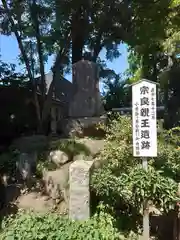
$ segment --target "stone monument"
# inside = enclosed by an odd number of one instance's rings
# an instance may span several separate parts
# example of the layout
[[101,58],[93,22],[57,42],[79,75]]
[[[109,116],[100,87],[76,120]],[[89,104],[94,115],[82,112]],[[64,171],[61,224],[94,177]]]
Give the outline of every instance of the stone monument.
[[73,81],[74,95],[69,107],[69,117],[76,118],[91,117],[95,117],[103,115],[104,113],[103,105],[101,100],[99,88],[99,69],[97,64],[87,60],[81,60],[73,65],[72,72],[73,70]]
[[70,165],[69,172],[69,217],[73,220],[87,220],[90,216],[90,193],[89,186],[90,170],[93,164],[93,161],[82,160],[78,160],[76,161]]

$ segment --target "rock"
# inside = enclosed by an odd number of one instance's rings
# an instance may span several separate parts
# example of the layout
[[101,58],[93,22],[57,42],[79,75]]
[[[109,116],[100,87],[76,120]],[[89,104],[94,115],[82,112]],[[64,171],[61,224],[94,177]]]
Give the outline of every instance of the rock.
[[42,198],[45,202],[46,201],[50,200],[50,197],[48,196],[42,196]]
[[106,131],[104,129],[100,128],[99,127],[100,124],[106,124],[107,120],[107,118],[104,114],[103,116],[95,117],[88,117],[79,119],[80,122],[83,127],[83,136],[86,137],[91,137],[100,139],[104,139],[106,134]]
[[43,174],[43,179],[44,181],[46,194],[54,200],[59,199],[60,201],[65,200],[67,203],[68,199],[68,182],[69,178],[68,174],[69,168],[70,163],[64,164],[61,168],[54,171],[45,171]]
[[56,199],[55,202],[57,204],[61,203],[60,202],[60,199]]
[[33,169],[37,168],[36,167],[37,157],[37,153],[35,152],[31,153],[20,153],[19,158],[20,159],[16,162],[16,166],[23,180],[25,180],[30,179],[33,173]]
[[16,139],[13,143],[10,148],[13,150],[17,150],[22,153],[30,153],[39,151],[43,150],[47,147],[48,143],[48,140],[46,136],[42,135],[31,135],[33,136],[22,137],[18,139]]
[[25,188],[21,190],[21,194],[23,195],[27,193],[29,191],[27,190],[29,189]]
[[62,132],[64,137],[73,137],[77,136],[78,137],[82,137],[83,135],[82,125],[81,124],[79,120],[77,119],[71,119],[67,118],[69,119],[61,119],[58,123],[58,127],[57,125],[58,131]]
[[107,119],[107,118],[103,116],[101,117],[91,117],[75,118],[71,118],[61,119],[58,123],[58,131],[62,132],[63,133],[63,137],[77,137],[81,138],[85,136],[96,137],[100,138],[104,138],[105,134],[105,131],[101,129],[97,129],[97,125],[101,123],[105,123]]
[[82,153],[81,154],[75,155],[73,158],[74,161],[77,161],[81,159],[81,160],[85,160],[90,161],[92,160],[92,156],[87,156]]
[[89,161],[79,160],[74,162],[73,162],[70,167],[69,174],[69,182],[70,186],[69,193],[69,217],[74,220],[87,220],[90,216],[90,192],[89,185],[90,171],[93,164],[93,161]]
[[83,136],[86,137],[92,137],[101,139],[105,138],[106,132],[104,130],[100,129],[98,129],[96,123],[95,125],[91,125],[87,127],[83,128]]
[[62,214],[67,214],[68,212],[68,205],[69,204],[65,203],[65,201],[63,201],[59,203],[58,206],[58,212],[60,212]]
[[45,199],[42,197],[37,196],[37,193],[33,192],[26,195],[21,196],[18,198],[18,202],[17,204],[19,208],[28,210],[32,210],[38,212],[46,212],[50,211],[53,205],[52,201],[43,200]]
[[98,154],[99,152],[103,150],[105,145],[105,141],[103,140],[99,140],[86,138],[82,138],[84,139],[80,139],[76,141],[83,144],[90,150],[92,156],[94,156]]
[[49,155],[49,160],[58,166],[60,166],[68,162],[69,160],[68,155],[62,151],[60,150],[54,150],[56,151],[51,151]]

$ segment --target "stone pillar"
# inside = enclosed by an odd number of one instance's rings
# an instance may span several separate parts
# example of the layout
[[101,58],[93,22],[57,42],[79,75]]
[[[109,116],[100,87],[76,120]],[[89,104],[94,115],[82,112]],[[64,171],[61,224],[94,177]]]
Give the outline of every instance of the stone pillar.
[[82,160],[78,160],[76,161],[70,165],[69,174],[69,217],[73,220],[87,220],[90,216],[90,186],[89,188],[90,171],[93,164],[93,161]]
[[72,117],[91,117],[100,116],[104,114],[103,104],[102,103],[99,88],[99,68],[97,64],[86,60],[82,60],[72,65],[74,66],[73,67],[73,83],[74,95],[69,107],[69,116]]

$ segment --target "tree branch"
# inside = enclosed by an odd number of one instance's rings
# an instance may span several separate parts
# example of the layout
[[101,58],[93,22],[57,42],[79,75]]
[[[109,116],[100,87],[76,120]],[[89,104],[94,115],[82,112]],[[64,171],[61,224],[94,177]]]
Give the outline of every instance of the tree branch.
[[19,33],[18,34],[18,29],[17,29],[12,16],[10,11],[7,5],[6,0],[2,0],[2,3],[6,13],[12,26],[14,33],[18,42],[19,47],[23,58],[25,63],[28,74],[28,76],[33,86],[34,81],[31,71],[31,69],[27,55],[23,45],[21,37]]
[[36,0],[33,0],[32,6],[31,4],[30,7],[30,11],[32,20],[35,33],[37,44],[37,49],[39,60],[40,69],[41,81],[41,92],[43,99],[45,96],[46,92],[45,75],[44,65],[43,56],[43,46],[41,41],[41,37],[39,25],[37,9]]
[[106,2],[105,4],[105,8],[103,12],[104,14],[100,22],[99,31],[97,38],[94,45],[93,53],[93,57],[92,57],[94,62],[96,62],[98,56],[104,45],[105,44],[101,44],[102,37],[104,32],[107,27],[106,23],[110,21],[107,17],[112,10],[113,6],[114,6],[114,2],[111,2],[111,4],[108,9],[107,7],[109,4],[108,5],[108,0],[106,5]]
[[[11,24],[15,35],[18,42],[18,45],[20,49],[21,53],[25,63],[29,79],[31,83],[32,90],[33,92],[36,109],[36,112],[39,125],[38,127],[41,128],[41,119],[40,108],[38,99],[36,89],[36,84],[35,84],[33,76],[31,71],[31,67],[29,63],[29,60],[24,47],[23,44],[22,39],[14,22],[13,18],[9,9],[7,5],[6,0],[2,0],[2,2],[3,6]],[[18,24],[20,24],[19,21]],[[21,29],[20,26],[19,29]]]
[[46,101],[44,105],[43,111],[42,114],[42,118],[45,120],[47,117],[49,113],[51,105],[52,97],[53,92],[55,83],[56,81],[61,79],[60,69],[61,67],[62,61],[64,57],[67,53],[69,48],[69,46],[71,42],[72,35],[71,28],[70,30],[68,29],[65,35],[65,37],[64,39],[66,43],[63,49],[62,47],[61,49],[58,53],[56,57],[56,58],[53,68],[52,66],[53,78],[49,87],[47,96]]
[[61,48],[61,49],[58,53],[55,60],[54,65],[52,68],[53,73],[55,74],[56,71],[59,70],[60,66],[62,62],[62,60],[66,54],[68,50],[69,46],[71,42],[72,35],[72,31],[69,29],[68,29],[65,35],[64,41],[67,43],[65,44],[64,48]]

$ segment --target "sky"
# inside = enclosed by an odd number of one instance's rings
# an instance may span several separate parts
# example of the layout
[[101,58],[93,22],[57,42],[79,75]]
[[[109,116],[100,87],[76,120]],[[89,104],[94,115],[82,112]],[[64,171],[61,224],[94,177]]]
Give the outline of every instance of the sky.
[[[7,63],[12,63],[18,65],[17,69],[17,71],[21,71],[23,70],[23,66],[19,65],[18,64],[18,56],[20,52],[19,51],[18,45],[15,37],[13,36],[4,36],[0,35],[0,50],[1,60]],[[128,68],[127,55],[127,49],[126,45],[122,44],[119,47],[121,55],[120,57],[116,59],[111,62],[108,61],[107,63],[107,67],[114,70],[117,73],[122,73]],[[52,65],[52,63],[53,59],[51,57],[46,64],[45,67],[45,72],[47,73],[49,72]],[[105,60],[105,57],[106,51],[103,49],[100,54],[101,59]],[[67,79],[71,81],[72,76],[70,75],[65,76]]]

